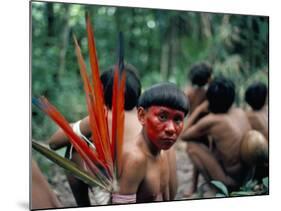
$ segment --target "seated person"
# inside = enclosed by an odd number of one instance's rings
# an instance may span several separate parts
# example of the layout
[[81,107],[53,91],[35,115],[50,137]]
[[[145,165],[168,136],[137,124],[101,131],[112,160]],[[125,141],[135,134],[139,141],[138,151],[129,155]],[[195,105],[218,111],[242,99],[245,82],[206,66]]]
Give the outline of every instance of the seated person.
[[[248,173],[246,167],[241,160],[240,155],[240,148],[243,137],[251,128],[246,114],[242,109],[232,106],[235,96],[235,87],[232,81],[222,77],[218,77],[211,82],[207,92],[207,101],[198,108],[202,110],[197,112],[210,112],[185,130],[181,136],[182,140],[188,142],[188,153],[193,163],[206,180],[208,182],[212,180],[218,180],[224,183],[228,187],[230,191],[237,189],[242,185]],[[214,145],[212,152],[203,144],[196,142],[197,139],[206,135],[212,138]]]
[[[133,66],[129,65],[125,66],[126,75],[125,106],[125,118],[124,147],[131,145],[128,143],[132,142],[141,130],[141,126],[137,118],[136,108],[135,107],[137,103],[141,90],[141,85],[139,79],[135,73],[137,73]],[[70,185],[78,206],[90,206],[90,201],[88,193],[88,185],[76,178],[71,175],[68,175],[68,178]],[[109,130],[111,130],[111,118],[110,111],[112,104],[113,69],[112,67],[109,71],[104,72],[101,76],[101,80],[104,87],[104,97],[105,103],[109,112],[108,118]],[[171,199],[174,199],[177,189],[176,163],[175,151],[172,147],[168,152],[168,157],[171,168],[170,169],[170,173],[171,177],[169,178],[170,188],[170,193]],[[51,138],[49,142],[51,148],[55,150],[60,148],[64,146],[69,143],[67,137],[60,128]],[[85,117],[82,121],[78,121],[74,126],[75,129],[78,134],[83,134],[83,136],[91,136],[91,131],[89,125],[89,117]],[[96,187],[95,195],[95,199],[97,204],[108,204],[108,197],[103,196],[106,194],[100,194],[97,192],[104,192],[100,189]],[[84,167],[83,162],[78,153],[74,151],[72,153],[71,160],[77,164],[81,167]],[[69,147],[66,154],[66,157],[70,157],[70,152]]]
[[191,82],[191,86],[187,87],[186,92],[187,97],[190,105],[190,115],[194,111],[197,106],[201,104],[205,99],[206,101],[206,93],[208,86],[209,83],[211,79],[212,72],[212,68],[209,64],[202,62],[192,66],[189,72],[188,77],[188,78]]
[[153,86],[144,92],[140,97],[137,109],[138,119],[143,128],[134,141],[130,142],[130,146],[125,149],[123,153],[123,166],[119,180],[119,191],[112,194],[112,202],[117,204],[124,203],[146,202],[171,200],[169,185],[169,175],[170,175],[168,155],[166,151],[170,149],[175,143],[183,128],[184,118],[188,111],[188,105],[187,100],[183,92],[178,89],[174,84],[168,83],[162,83]]
[[[257,159],[260,161],[251,164],[255,166],[254,178],[260,181],[265,177],[269,176],[268,159],[268,152],[262,152],[264,151],[268,151],[268,115],[267,96],[268,90],[265,84],[260,82],[256,82],[248,87],[245,93],[245,101],[249,104],[252,109],[246,112],[250,123],[253,129],[260,132],[266,140],[266,144],[262,143],[262,138],[257,135],[258,139],[253,141],[252,143],[248,143],[248,148],[254,148],[256,153],[261,155],[262,159]],[[258,151],[261,153],[256,152]]]
[[52,190],[38,166],[36,162],[33,159],[31,165],[32,169],[32,177],[31,179],[32,181],[31,185],[32,189],[31,204],[31,209],[41,209],[58,208],[62,207],[61,203],[60,202]]
[[[141,126],[139,123],[137,118],[136,105],[141,92],[141,84],[139,79],[137,75],[137,70],[131,65],[125,65],[126,77],[125,92],[124,96],[125,100],[124,110],[125,108],[124,146],[125,148],[127,142],[129,142],[136,137],[136,136],[141,130]],[[56,150],[67,145],[69,146],[66,152],[66,157],[68,158],[79,166],[84,168],[84,162],[81,158],[79,154],[73,148],[73,152],[72,150],[68,138],[65,134],[61,128],[55,133],[53,134],[49,141],[50,148]],[[90,199],[88,193],[88,185],[83,182],[72,175],[67,173],[67,177],[75,199],[78,206],[91,206]],[[112,114],[111,116],[112,98],[113,79],[114,71],[114,67],[112,67],[107,71],[103,72],[100,76],[103,87],[105,104],[108,110],[108,119],[109,131],[111,135]],[[81,136],[90,137],[91,135],[91,130],[89,124],[89,115],[83,119],[73,124],[73,128],[76,133]],[[104,204],[108,203],[109,198],[104,196],[104,194],[97,193],[103,191],[97,187],[94,191],[96,190],[95,199],[97,204]]]
[[249,119],[251,125],[253,129],[258,131],[262,133],[266,138],[268,141],[268,107],[266,101],[267,103],[267,92],[268,94],[267,86],[263,83],[259,82],[255,82],[257,83],[254,83],[248,87],[245,93],[245,101],[249,104],[252,109],[249,111],[247,111],[247,115]]
[[[194,113],[197,107],[201,105],[206,99],[206,94],[208,86],[211,80],[211,76],[213,71],[211,66],[205,62],[201,62],[192,66],[190,70],[188,75],[188,79],[190,80],[192,85],[190,86],[186,89],[186,93],[190,106],[190,112],[189,114],[191,118],[188,118],[187,121],[186,127],[189,127],[191,123],[192,124],[193,124],[206,114],[204,113],[200,113],[200,115]],[[192,179],[192,188],[186,192],[184,193],[184,197],[188,197],[195,191],[197,184],[199,174],[195,166],[194,166],[193,170]],[[205,143],[211,150],[212,146],[212,143],[210,139],[206,136],[202,136],[204,137],[200,137],[200,139],[201,143]],[[192,118],[196,116],[196,119]]]

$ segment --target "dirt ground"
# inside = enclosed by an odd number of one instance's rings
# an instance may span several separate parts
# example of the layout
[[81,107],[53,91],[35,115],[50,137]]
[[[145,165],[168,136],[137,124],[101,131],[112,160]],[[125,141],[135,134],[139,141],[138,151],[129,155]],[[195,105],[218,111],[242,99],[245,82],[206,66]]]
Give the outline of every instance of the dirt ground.
[[[175,200],[192,199],[199,198],[198,193],[196,193],[191,196],[187,198],[183,197],[184,193],[189,191],[191,187],[191,182],[193,166],[190,160],[185,151],[186,143],[178,141],[176,144],[176,151],[177,167],[178,185],[178,189],[177,194]],[[52,172],[53,177],[49,182],[62,204],[67,207],[73,207],[77,206],[69,186],[66,178],[64,170],[60,167],[56,165],[53,165]],[[210,198],[215,196],[215,194],[208,185],[204,185],[203,192],[203,198]],[[199,178],[198,187],[202,185],[205,182],[201,175]],[[91,203],[95,206],[95,202],[93,196],[90,191]]]

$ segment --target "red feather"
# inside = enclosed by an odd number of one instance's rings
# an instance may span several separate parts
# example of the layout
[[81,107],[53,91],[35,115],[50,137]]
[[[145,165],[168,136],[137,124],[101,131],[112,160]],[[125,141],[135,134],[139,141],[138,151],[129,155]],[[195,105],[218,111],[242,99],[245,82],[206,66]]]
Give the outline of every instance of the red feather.
[[90,126],[92,133],[92,139],[95,140],[95,146],[99,156],[99,158],[102,162],[104,167],[106,167],[107,171],[110,175],[112,175],[110,171],[111,171],[107,164],[105,157],[105,153],[103,148],[99,141],[100,139],[101,141],[101,135],[99,132],[98,124],[99,124],[96,117],[96,112],[95,110],[96,106],[94,105],[95,101],[93,94],[93,92],[87,73],[86,69],[86,65],[83,59],[80,48],[74,35],[74,38],[76,53],[78,61],[80,68],[80,73],[83,80],[85,93],[86,95],[86,99],[89,115],[89,120]]
[[85,142],[84,140],[83,140],[78,136],[74,133],[72,128],[69,124],[56,108],[51,104],[50,104],[46,98],[42,97],[39,100],[40,104],[38,106],[52,119],[59,125],[68,137],[75,149],[81,156],[85,162],[91,173],[96,175],[103,183],[103,184],[108,185],[110,184],[109,180],[105,178],[103,173],[101,172],[97,166],[101,166],[102,167],[104,166]]
[[126,77],[125,75],[125,71],[122,71],[121,80],[119,80],[119,73],[117,65],[116,65],[114,73],[113,91],[112,100],[112,143],[111,148],[112,156],[114,159],[114,165],[116,169],[117,177],[117,179],[120,174],[121,166],[121,160],[123,144],[124,124],[124,103],[125,81]]
[[[87,23],[87,28],[88,42],[90,61],[92,73],[92,79],[94,90],[94,100],[95,110],[94,108],[95,115],[97,122],[98,130],[100,134],[100,146],[102,150],[101,150],[103,153],[102,158],[105,160],[109,167],[111,172],[113,172],[113,158],[111,157],[110,148],[110,139],[109,135],[107,117],[106,112],[106,108],[104,102],[103,96],[102,84],[100,80],[98,64],[95,47],[94,34],[93,29],[92,29],[89,16],[87,15],[86,21]],[[94,140],[96,144],[96,140],[94,139]]]

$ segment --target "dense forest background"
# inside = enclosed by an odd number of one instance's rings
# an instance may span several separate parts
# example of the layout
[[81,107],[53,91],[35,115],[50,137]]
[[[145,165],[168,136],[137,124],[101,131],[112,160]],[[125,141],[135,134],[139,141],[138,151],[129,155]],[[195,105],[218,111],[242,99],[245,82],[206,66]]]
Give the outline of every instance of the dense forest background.
[[[237,94],[236,103],[242,107],[245,88],[251,83],[258,80],[268,84],[268,59],[269,17],[182,11],[136,8],[115,7],[58,3],[32,2],[31,6],[32,66],[32,96],[44,95],[55,105],[69,122],[77,121],[86,115],[86,106],[82,83],[74,48],[73,33],[77,37],[87,64],[89,60],[85,24],[85,11],[90,13],[95,33],[95,38],[100,70],[104,70],[116,62],[117,36],[119,31],[124,32],[125,48],[125,61],[134,65],[139,71],[143,90],[155,83],[163,81],[170,81],[175,83],[183,89],[189,83],[187,75],[192,64],[202,61],[207,61],[213,66],[215,75],[221,74],[231,78],[235,82]],[[55,124],[39,110],[32,106],[32,138],[38,140],[46,140],[56,129]]]

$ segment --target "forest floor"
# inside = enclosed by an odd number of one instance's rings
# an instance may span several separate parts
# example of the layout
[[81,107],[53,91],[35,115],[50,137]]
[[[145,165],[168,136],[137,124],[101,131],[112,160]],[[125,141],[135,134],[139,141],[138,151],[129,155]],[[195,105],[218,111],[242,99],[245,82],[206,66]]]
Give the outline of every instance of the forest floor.
[[[187,199],[185,200],[195,199],[199,198],[198,193],[194,193],[194,194],[188,197],[184,197],[184,193],[188,192],[190,190],[191,186],[193,166],[191,161],[185,151],[186,143],[181,142],[177,142],[175,147],[176,149],[177,168],[178,184],[178,190],[176,195],[175,200],[182,200]],[[60,167],[54,164],[50,172],[52,176],[49,181],[55,193],[58,197],[62,204],[66,207],[73,207],[77,206],[66,178],[64,170]],[[203,191],[203,195],[199,196],[202,198],[211,198],[215,196],[214,190],[213,192],[208,185],[204,185]],[[198,187],[205,183],[205,181],[200,174],[198,183]],[[95,205],[94,198],[90,190],[91,204]]]

